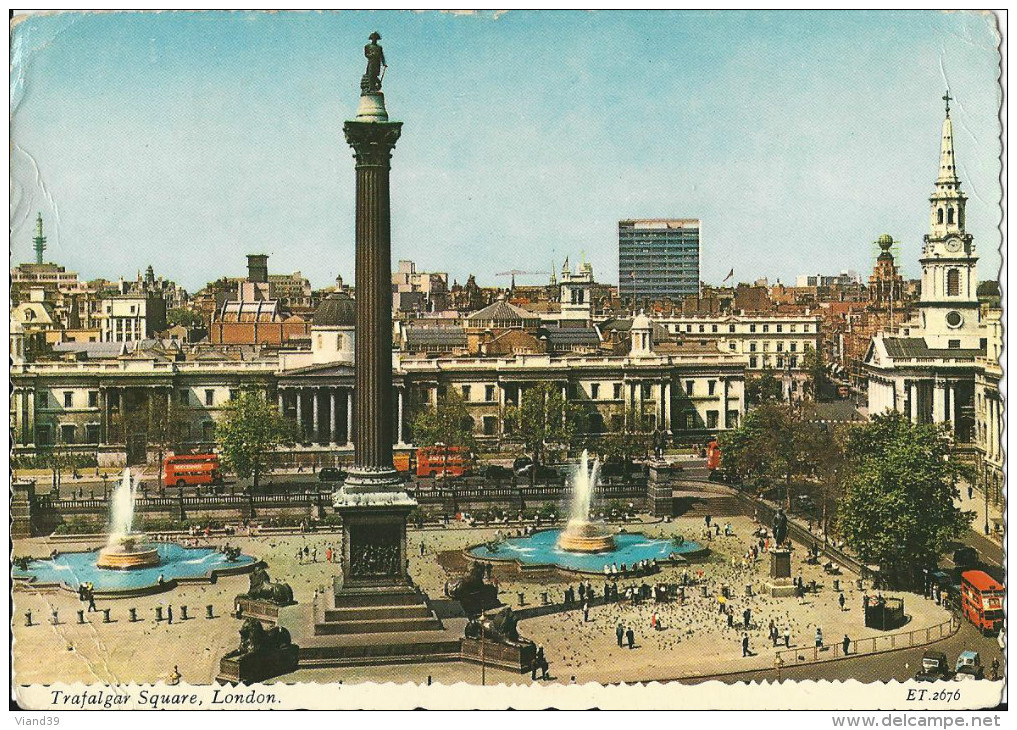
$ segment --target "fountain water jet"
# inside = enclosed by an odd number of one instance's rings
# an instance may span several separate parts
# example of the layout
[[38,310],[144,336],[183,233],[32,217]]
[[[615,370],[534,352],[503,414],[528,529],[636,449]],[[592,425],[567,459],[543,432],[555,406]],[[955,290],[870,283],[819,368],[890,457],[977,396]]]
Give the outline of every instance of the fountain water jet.
[[154,566],[160,563],[158,550],[147,542],[144,534],[132,532],[132,528],[136,493],[136,486],[131,477],[130,468],[125,468],[121,482],[114,490],[110,508],[110,532],[107,544],[99,553],[96,563],[97,568],[124,570]]
[[596,553],[614,550],[615,546],[614,538],[602,523],[592,522],[589,516],[594,490],[599,479],[600,463],[598,458],[590,468],[588,452],[584,450],[572,480],[572,499],[569,520],[565,529],[560,535],[557,543],[559,548],[571,552]]

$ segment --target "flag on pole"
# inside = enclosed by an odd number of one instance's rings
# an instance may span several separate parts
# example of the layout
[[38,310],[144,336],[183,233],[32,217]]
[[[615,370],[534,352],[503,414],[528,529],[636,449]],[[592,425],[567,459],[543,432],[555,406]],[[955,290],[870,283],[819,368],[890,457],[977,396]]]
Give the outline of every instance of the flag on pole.
[[733,277],[733,268],[732,268],[729,273],[722,281],[722,283],[726,282],[727,281]]

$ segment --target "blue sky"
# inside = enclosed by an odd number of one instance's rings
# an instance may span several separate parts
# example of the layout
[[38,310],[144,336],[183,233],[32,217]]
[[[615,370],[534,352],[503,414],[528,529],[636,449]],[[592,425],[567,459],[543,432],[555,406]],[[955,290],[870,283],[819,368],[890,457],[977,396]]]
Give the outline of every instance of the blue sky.
[[543,272],[586,254],[599,280],[617,282],[617,220],[634,217],[701,217],[704,279],[717,284],[733,266],[740,281],[872,268],[872,240],[885,231],[902,240],[905,273],[914,277],[938,160],[944,88],[952,92],[958,168],[969,199],[967,221],[981,255],[980,278],[994,278],[999,264],[999,69],[993,18],[983,14],[929,12],[514,12],[467,15],[389,12],[73,14],[32,17],[18,25],[12,39],[13,261],[30,261],[35,212],[47,219],[48,257],[87,277],[132,277],[147,265],[193,291],[217,276],[244,274],[246,252],[269,252],[271,272],[303,271],[317,287],[353,277],[353,161],[340,128],[356,111],[366,36],[379,29],[389,65],[384,86],[390,116],[405,123],[392,163],[393,259],[412,258],[421,270],[444,270],[461,281],[474,272],[483,284],[508,283],[492,274],[514,268]]

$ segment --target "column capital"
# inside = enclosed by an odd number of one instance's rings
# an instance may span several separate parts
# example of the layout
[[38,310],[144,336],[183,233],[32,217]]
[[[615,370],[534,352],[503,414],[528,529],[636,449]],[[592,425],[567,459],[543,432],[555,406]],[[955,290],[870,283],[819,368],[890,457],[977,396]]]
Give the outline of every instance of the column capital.
[[354,154],[358,167],[388,167],[391,156],[391,151],[400,137],[402,122],[368,122],[346,121],[344,125],[344,134],[347,142],[354,150]]

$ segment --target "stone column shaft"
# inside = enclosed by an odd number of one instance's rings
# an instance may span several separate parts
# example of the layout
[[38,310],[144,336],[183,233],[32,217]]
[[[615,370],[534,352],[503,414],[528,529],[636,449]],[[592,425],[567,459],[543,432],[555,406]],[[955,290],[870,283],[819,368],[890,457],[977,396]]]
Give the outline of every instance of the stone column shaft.
[[337,444],[337,426],[338,422],[336,402],[336,392],[335,388],[329,388],[330,404],[330,444]]

